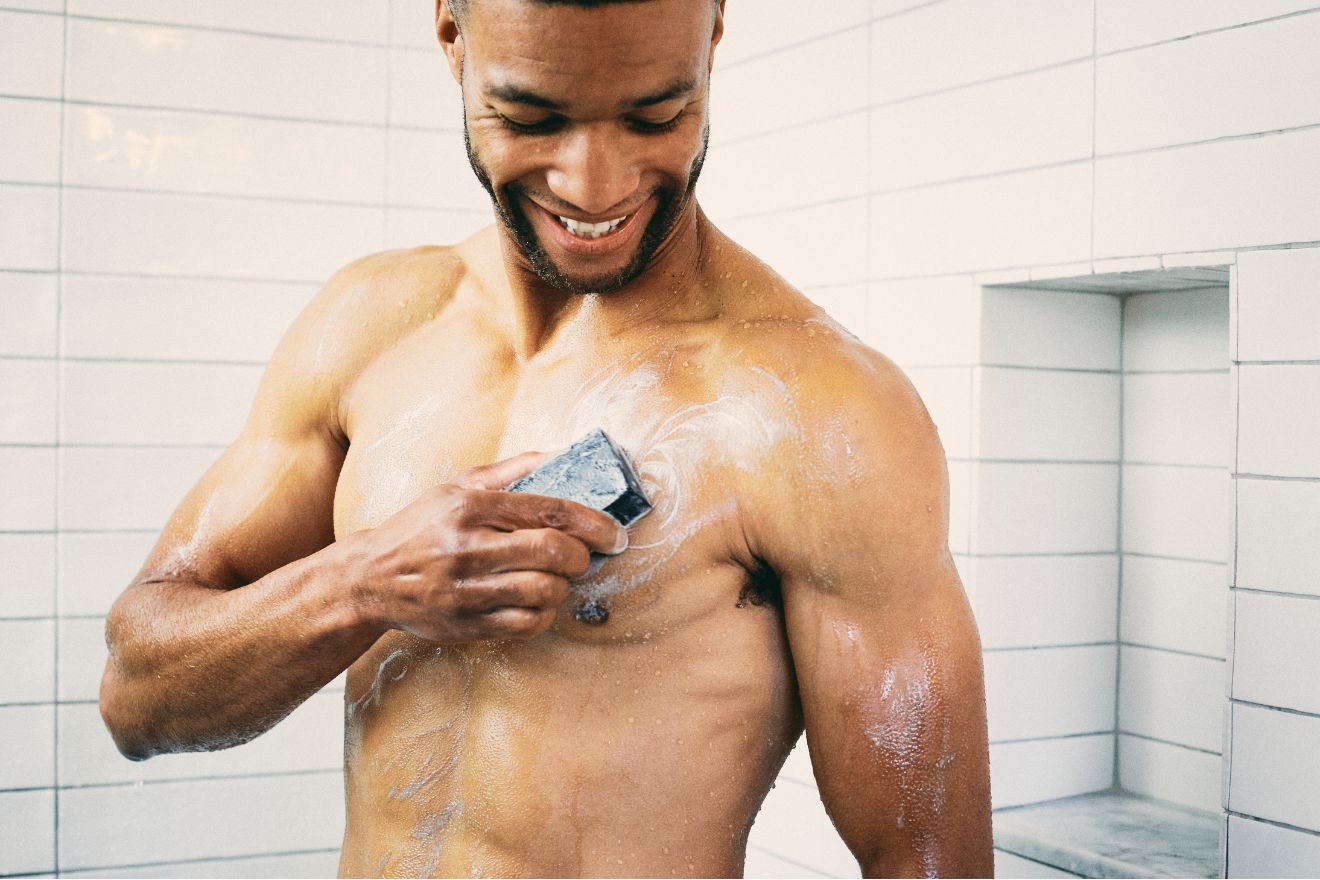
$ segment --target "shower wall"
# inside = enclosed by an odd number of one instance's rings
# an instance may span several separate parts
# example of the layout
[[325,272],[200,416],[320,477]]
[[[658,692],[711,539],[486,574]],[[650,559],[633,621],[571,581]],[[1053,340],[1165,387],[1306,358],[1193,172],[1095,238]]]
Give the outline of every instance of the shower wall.
[[162,757],[135,765],[118,756],[100,721],[96,703],[106,609],[141,563],[167,513],[238,431],[271,348],[313,291],[339,264],[385,247],[456,239],[485,223],[490,211],[464,157],[458,94],[435,46],[428,0],[187,3],[104,0],[0,1],[0,584],[0,872],[153,876],[330,876],[334,871],[342,827],[342,683],[334,682],[266,736],[226,753]]

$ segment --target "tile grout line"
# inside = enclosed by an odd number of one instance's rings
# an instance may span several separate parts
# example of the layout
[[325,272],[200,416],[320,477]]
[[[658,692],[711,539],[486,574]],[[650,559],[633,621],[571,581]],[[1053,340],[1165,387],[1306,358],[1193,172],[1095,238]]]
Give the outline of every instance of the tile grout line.
[[62,0],[62,33],[58,146],[59,180],[56,238],[56,304],[55,327],[56,338],[55,441],[55,496],[53,500],[55,569],[53,573],[51,604],[55,619],[52,629],[53,671],[52,692],[55,702],[52,712],[52,769],[53,775],[52,814],[53,824],[52,847],[53,872],[58,878],[61,864],[60,791],[60,725],[62,712],[59,704],[60,644],[59,598],[61,590],[59,561],[62,549],[61,521],[64,474],[64,456],[61,442],[63,429],[64,379],[62,360],[64,349],[63,317],[64,299],[64,217],[65,137],[67,110],[66,104],[69,63],[69,33],[68,0]]
[[[1121,789],[1122,771],[1119,734],[1121,730],[1122,658],[1123,654],[1122,607],[1125,558],[1123,539],[1124,474],[1126,469],[1125,422],[1125,380],[1126,371],[1125,340],[1127,301],[1120,298],[1118,305],[1118,408],[1117,431],[1118,453],[1115,536],[1117,575],[1115,598],[1115,671],[1113,726],[1114,732],[1111,786]],[[1094,235],[1094,188],[1092,196],[1092,235]],[[1095,4],[1093,0],[1093,17],[1095,13]],[[1092,237],[1092,251],[1094,251],[1094,241]],[[1092,171],[1094,180],[1094,161]]]

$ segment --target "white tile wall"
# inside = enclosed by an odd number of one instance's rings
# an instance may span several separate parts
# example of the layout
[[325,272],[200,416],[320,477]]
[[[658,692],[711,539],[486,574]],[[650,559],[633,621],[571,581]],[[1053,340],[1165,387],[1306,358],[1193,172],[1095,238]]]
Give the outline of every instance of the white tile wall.
[[390,5],[390,35],[395,45],[424,49],[434,49],[437,45],[437,38],[435,34],[435,6],[432,0],[395,0]]
[[10,182],[33,183],[53,183],[59,180],[59,137],[60,105],[52,101],[0,99],[0,129],[6,133],[0,144],[0,178]]
[[1314,747],[1320,736],[1320,718],[1235,703],[1233,707],[1232,769],[1228,808],[1236,812],[1310,829],[1320,827],[1320,799],[1316,794],[1320,787],[1320,751]]
[[1118,738],[1119,746],[1119,778],[1123,789],[1147,796],[1213,812],[1219,812],[1221,800],[1220,756],[1121,733]]
[[864,197],[823,206],[803,208],[723,223],[720,228],[765,261],[799,288],[863,282],[867,274],[867,259],[865,249],[867,222],[867,204]]
[[335,876],[338,870],[339,848],[335,848],[302,854],[244,857],[186,862],[171,862],[115,869],[96,869],[88,871],[62,871],[60,876],[111,878],[237,878],[321,878]]
[[1320,397],[1320,365],[1284,365],[1252,366],[1244,365],[1239,368],[1238,404],[1239,408],[1238,469],[1239,473],[1301,477],[1320,477],[1320,407],[1315,406]]
[[0,530],[51,530],[55,523],[55,511],[54,498],[56,482],[55,475],[56,451],[52,448],[8,447],[0,446],[0,484],[5,485],[5,491],[0,493]]
[[42,274],[0,271],[0,354],[24,356],[50,356],[56,353],[57,300],[56,293],[57,280],[53,274]]
[[10,269],[48,270],[56,267],[59,223],[59,190],[48,186],[0,184],[0,251],[0,264]]
[[389,134],[389,177],[387,185],[387,198],[391,204],[490,212],[490,198],[470,170],[462,135],[458,133],[401,129],[390,129]]
[[811,301],[826,311],[830,317],[855,336],[861,338],[866,332],[868,312],[867,289],[864,284],[811,288],[803,291]]
[[975,462],[974,466],[976,493],[971,551],[982,554],[1069,553],[1102,553],[1116,550],[1118,506],[1117,465]]
[[[1092,3],[1088,0],[1033,0],[1012,4],[987,4],[969,0],[952,0],[919,8],[907,14],[872,24],[871,100],[885,102],[1039,68],[1092,54]],[[1004,44],[1013,45],[1013,51],[1003,51]],[[1030,33],[1031,39],[1021,39],[1024,33]]]
[[158,537],[152,530],[138,533],[67,533],[61,536],[58,557],[59,613],[63,615],[106,615],[114,600],[138,572]]
[[1019,459],[1065,461],[1117,461],[1119,457],[1120,377],[1114,374],[992,367],[975,368],[979,431],[973,454],[984,459]]
[[6,51],[0,55],[0,93],[10,96],[21,96],[59,98],[61,94],[64,23],[60,17],[0,10],[0,32],[5,34]]
[[49,704],[30,706],[0,706],[0,788],[50,788],[55,780],[53,749],[51,741],[56,708]]
[[1096,9],[1097,50],[1106,53],[1128,47],[1172,40],[1209,30],[1229,27],[1314,7],[1313,0],[1257,0],[1249,4],[1228,0],[1165,0],[1157,4],[1134,0],[1097,0]]
[[1228,822],[1231,845],[1228,850],[1227,876],[1245,878],[1305,878],[1315,875],[1320,864],[1320,835],[1283,827],[1243,817],[1229,815]]
[[8,672],[0,682],[0,704],[10,703],[49,702],[54,699],[54,651],[55,623],[49,619],[0,620],[0,662]]
[[1079,736],[990,745],[992,804],[995,809],[1108,789],[1113,784],[1114,750],[1114,736],[1111,732],[1088,736]]
[[809,867],[831,877],[861,877],[858,863],[841,839],[825,811],[815,788],[784,780],[778,783],[766,797],[749,837],[749,844],[782,859]]
[[1320,600],[1239,591],[1236,597],[1234,666],[1232,680],[1232,696],[1237,699],[1320,714],[1320,680],[1304,671],[1320,668],[1320,644],[1315,636],[1320,632]]
[[1123,451],[1125,459],[1131,462],[1154,464],[1172,463],[1221,467],[1228,467],[1231,424],[1229,374],[1226,368],[1223,372],[1203,373],[1162,373],[1128,374],[1123,377]]
[[1239,308],[1238,321],[1238,357],[1244,360],[1320,359],[1320,248],[1249,251],[1240,256],[1238,272]]
[[25,444],[49,444],[55,441],[55,413],[57,366],[55,361],[0,358],[0,443]]
[[[1113,641],[1117,616],[1118,561],[1114,555],[1092,556],[986,557],[973,558],[971,579],[975,584],[974,610],[983,648],[1023,647]],[[1216,635],[1222,636],[1222,626]]]
[[271,4],[255,0],[235,0],[219,5],[182,5],[165,0],[71,0],[68,5],[70,15],[163,23],[332,40],[383,44],[387,41],[388,9],[386,4],[365,4],[351,0],[332,0],[316,3],[314,15],[295,4]]
[[[774,50],[786,49],[810,40],[863,24],[870,16],[869,0],[839,0],[828,5],[803,4],[790,0],[760,0],[755,4],[727,4],[725,22],[725,34],[717,52],[717,65],[726,66],[738,61]],[[792,22],[792,27],[786,27],[785,22]]]
[[1237,585],[1258,589],[1320,595],[1320,543],[1315,540],[1315,523],[1320,521],[1320,487],[1319,483],[1252,479],[1235,480],[1237,490]]
[[54,593],[55,579],[55,540],[52,534],[0,534],[0,558],[5,561],[0,570],[0,617],[25,617],[49,615],[52,611],[51,597]]
[[1205,35],[1197,39],[1178,41],[1098,59],[1096,70],[1095,150],[1102,155],[1256,132],[1284,130],[1320,122],[1320,108],[1313,99],[1315,82],[1320,79],[1320,60],[1312,48],[1320,38],[1320,15],[1310,15]]
[[1126,552],[1212,562],[1225,562],[1230,539],[1228,505],[1232,484],[1226,468],[1123,465],[1122,546]]
[[55,867],[54,850],[54,793],[50,789],[18,792],[0,792],[0,826],[5,829],[4,863],[6,871],[15,873],[52,871]]
[[391,126],[462,131],[463,105],[461,90],[453,78],[442,54],[436,49],[429,48],[424,51],[397,47],[389,55],[391,83],[388,107],[388,119]]
[[1120,329],[1121,301],[1117,296],[1028,289],[991,287],[983,292],[981,342],[983,361],[988,364],[1068,369],[1115,370],[1120,369]]
[[1119,693],[1119,726],[1121,731],[1159,739],[1217,753],[1221,745],[1222,701],[1225,676],[1224,661],[1186,655],[1162,650],[1125,645],[1121,647]]
[[1115,648],[1111,645],[992,651],[984,656],[990,741],[1062,736],[1112,730],[1114,712],[1115,674]]
[[64,450],[60,500],[61,528],[74,530],[159,529],[187,491],[219,456],[221,450],[214,448],[114,448],[75,447]]
[[1121,619],[1121,637],[1125,642],[1221,658],[1225,657],[1226,595],[1228,579],[1225,565],[1128,555],[1123,560]]
[[946,364],[969,364],[977,361],[979,353],[981,288],[968,276],[952,276],[915,281],[877,282],[870,285],[868,304],[868,326],[863,340],[903,366]]
[[1228,366],[1229,353],[1225,344],[1229,319],[1229,303],[1226,291],[1221,287],[1199,290],[1131,294],[1123,299],[1122,367],[1126,371],[1222,370]]

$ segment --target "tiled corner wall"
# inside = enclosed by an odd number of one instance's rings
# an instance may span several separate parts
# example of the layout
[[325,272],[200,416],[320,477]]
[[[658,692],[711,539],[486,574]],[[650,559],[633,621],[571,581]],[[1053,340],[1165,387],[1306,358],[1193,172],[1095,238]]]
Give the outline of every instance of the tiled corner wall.
[[[1103,551],[1069,557],[1067,612],[1045,613],[1061,596],[1042,594],[1023,620],[1013,620],[990,600],[1005,582],[1028,583],[1016,564],[970,556],[973,537],[994,531],[984,494],[972,497],[982,432],[973,392],[1033,381],[1052,404],[1049,371],[1022,379],[1022,348],[1050,342],[1034,336],[1003,356],[981,351],[981,333],[1010,285],[1083,275],[1236,264],[1241,290],[1232,303],[1234,333],[1253,346],[1233,355],[1230,377],[1233,509],[1226,515],[1237,535],[1217,589],[1231,576],[1228,669],[1234,688],[1223,727],[1233,733],[1231,746],[1207,741],[1204,720],[1174,755],[1202,766],[1214,751],[1232,751],[1225,853],[1230,876],[1320,873],[1320,765],[1304,743],[1320,742],[1320,716],[1307,667],[1314,666],[1320,493],[1315,399],[1320,398],[1320,290],[1313,246],[1320,244],[1320,181],[1312,157],[1320,153],[1320,54],[1320,4],[1313,0],[1174,0],[1155,4],[1137,0],[840,0],[826,4],[728,0],[727,37],[716,66],[711,153],[700,195],[714,218],[866,341],[896,360],[913,380],[940,428],[951,478],[951,544],[982,628],[993,720],[992,771],[996,806],[1109,785],[1117,759],[1128,783],[1205,804],[1206,792],[1171,782],[1181,765],[1163,763],[1153,776],[1144,751],[1166,751],[1132,705],[1133,732],[1089,734],[1081,729],[1109,714],[1097,731],[1113,731],[1116,681],[1094,682],[1095,704],[1066,699],[1053,723],[1079,733],[1019,744],[1012,704],[1023,681],[1049,688],[1049,661],[1093,678],[1118,649],[1133,670],[1142,659],[1132,607],[1116,646],[1116,580]],[[795,835],[769,833],[776,815],[821,815],[805,760],[791,760],[753,832],[747,869],[844,875],[851,864],[827,825],[804,821]],[[1117,455],[1072,461],[1119,441],[1111,433],[1084,439],[1043,469],[1106,473],[1120,468]],[[1036,651],[1034,664],[994,649],[1036,644],[1026,621],[1037,621],[1059,647]],[[1089,349],[1085,327],[1056,342],[1059,367]],[[1125,379],[1114,351],[1093,392],[1110,396]],[[1006,522],[1005,541],[1036,527],[1037,513]],[[1195,664],[1216,662],[1208,643],[1187,650]],[[1005,872],[1030,868],[997,853]],[[1140,464],[1123,468],[1140,492]]]
[[42,873],[142,876],[326,876],[334,873],[342,827],[342,685],[332,683],[266,736],[232,751],[127,762],[116,753],[96,710],[105,612],[138,568],[167,514],[240,427],[266,357],[310,294],[340,264],[385,247],[455,239],[485,223],[490,209],[464,158],[458,94],[433,43],[430,0],[335,0],[280,5],[248,0],[211,4],[111,0],[0,0],[0,608],[0,875]]

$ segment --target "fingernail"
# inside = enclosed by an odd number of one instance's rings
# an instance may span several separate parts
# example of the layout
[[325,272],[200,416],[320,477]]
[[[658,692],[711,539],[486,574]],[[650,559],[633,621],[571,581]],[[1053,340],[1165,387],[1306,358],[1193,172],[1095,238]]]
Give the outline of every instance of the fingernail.
[[620,527],[618,530],[615,544],[610,555],[616,555],[623,552],[629,545],[629,536],[626,529]]

